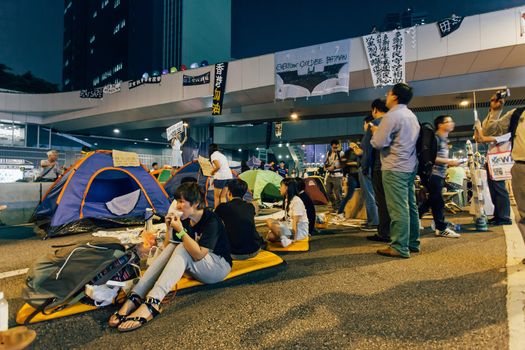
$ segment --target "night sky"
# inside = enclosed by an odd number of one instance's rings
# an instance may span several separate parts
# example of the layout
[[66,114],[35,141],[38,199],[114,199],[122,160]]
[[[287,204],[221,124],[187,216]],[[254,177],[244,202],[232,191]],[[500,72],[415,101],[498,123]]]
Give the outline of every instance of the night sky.
[[369,34],[374,25],[380,27],[387,13],[401,13],[410,7],[417,12],[424,12],[428,14],[427,23],[435,22],[453,14],[465,16],[488,12],[525,5],[525,0],[459,0],[423,1],[419,0],[375,1],[335,0],[232,0],[232,58],[244,58],[284,50]]
[[64,0],[0,0],[0,62],[12,68],[14,73],[21,74],[30,71],[36,76],[54,83],[61,83],[62,72],[63,18]]
[[[470,15],[524,5],[525,0],[474,1],[470,0],[444,1],[360,1],[338,0],[232,0],[232,57],[239,58],[254,56],[298,47],[368,34],[373,25],[381,25],[386,13],[403,11],[410,6],[417,12],[423,11],[428,13],[428,22],[434,22],[455,13],[459,15]],[[63,0],[0,0],[0,62],[10,66],[15,73],[23,73],[29,70],[35,75],[55,83],[60,83],[62,74]],[[97,1],[95,0],[74,0],[78,1]]]

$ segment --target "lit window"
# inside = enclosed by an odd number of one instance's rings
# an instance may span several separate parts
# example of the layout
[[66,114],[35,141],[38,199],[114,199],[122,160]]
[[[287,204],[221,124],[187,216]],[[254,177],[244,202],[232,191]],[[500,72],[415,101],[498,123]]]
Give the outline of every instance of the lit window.
[[109,1],[110,0],[102,0],[101,5],[101,9],[105,9],[103,8],[108,5]]
[[121,63],[117,64],[113,69],[113,73],[115,73],[119,71],[123,68],[123,64]]
[[69,61],[67,58],[64,64],[65,68],[66,67],[69,65]]
[[97,17],[97,11],[94,11],[92,16],[93,18]]
[[69,78],[68,80],[67,78],[64,82],[64,85],[68,85],[70,82]]
[[125,19],[123,19],[120,24],[120,28],[124,28],[125,26]]
[[97,75],[97,77],[93,79],[93,86],[96,86],[99,82],[99,78]]
[[113,34],[115,35],[120,29],[120,24],[117,24],[114,28]]
[[120,4],[120,0],[115,0],[114,3],[114,8],[118,7]]
[[101,77],[101,81],[103,81],[112,76],[112,72],[111,69],[103,73]]
[[90,44],[94,42],[95,40],[95,35],[92,35],[91,39],[90,37]]
[[72,4],[71,0],[65,8],[64,11],[64,15],[66,14],[69,9],[72,5]]
[[92,47],[90,50],[90,54],[93,54],[94,53],[94,49]]

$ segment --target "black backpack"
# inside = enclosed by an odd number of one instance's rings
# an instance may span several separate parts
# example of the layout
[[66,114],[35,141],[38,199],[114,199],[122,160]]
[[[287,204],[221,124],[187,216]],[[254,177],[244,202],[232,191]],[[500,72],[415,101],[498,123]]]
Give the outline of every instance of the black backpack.
[[525,111],[525,107],[520,107],[515,109],[511,117],[508,130],[511,134],[511,140],[512,148],[514,145],[514,140],[516,132],[517,127],[522,113]]
[[424,182],[429,179],[437,156],[438,144],[434,128],[432,124],[428,123],[421,123],[420,126],[420,131],[418,139],[416,145],[416,149],[418,161],[418,168],[417,173],[421,178]]
[[138,271],[134,266],[139,263],[139,257],[132,251],[127,251],[118,239],[108,238],[94,238],[86,242],[52,247],[57,249],[36,261],[28,272],[26,280],[26,286],[23,290],[21,297],[36,310],[25,320],[26,324],[39,313],[50,314],[61,310],[82,300],[89,303],[85,294],[85,284],[102,285],[111,279],[123,281],[138,277]]

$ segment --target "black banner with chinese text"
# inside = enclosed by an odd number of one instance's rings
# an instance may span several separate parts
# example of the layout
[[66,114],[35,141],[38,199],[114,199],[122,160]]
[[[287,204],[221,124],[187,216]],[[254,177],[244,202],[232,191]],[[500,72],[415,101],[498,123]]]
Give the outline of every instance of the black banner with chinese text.
[[187,86],[202,85],[210,83],[210,72],[208,72],[201,75],[195,76],[183,75],[183,86]]
[[224,62],[222,63],[217,63],[215,66],[215,79],[213,91],[212,115],[222,115],[222,107],[226,84],[228,64],[228,62]]
[[129,81],[128,86],[129,89],[132,89],[139,86],[143,84],[160,84],[161,82],[162,77],[160,76],[156,76],[152,77],[144,78],[133,81]]

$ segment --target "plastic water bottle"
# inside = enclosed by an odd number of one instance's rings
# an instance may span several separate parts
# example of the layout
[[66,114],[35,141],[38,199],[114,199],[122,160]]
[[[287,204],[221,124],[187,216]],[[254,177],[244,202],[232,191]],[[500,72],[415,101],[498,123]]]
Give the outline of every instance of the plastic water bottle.
[[153,229],[153,209],[151,208],[146,208],[145,219],[146,219],[145,226],[145,230],[148,231],[152,231]]
[[0,331],[6,331],[8,328],[8,303],[6,299],[4,297],[4,293],[0,291]]

